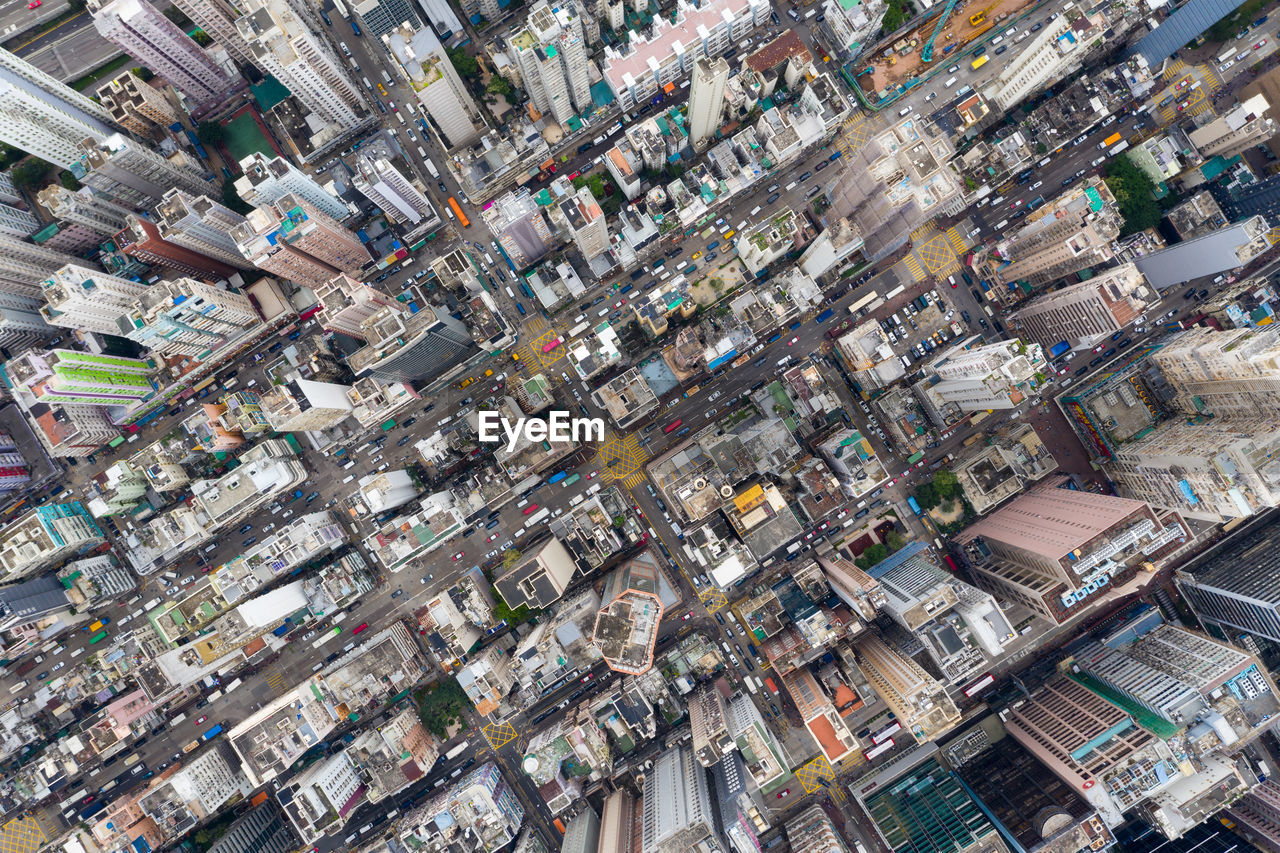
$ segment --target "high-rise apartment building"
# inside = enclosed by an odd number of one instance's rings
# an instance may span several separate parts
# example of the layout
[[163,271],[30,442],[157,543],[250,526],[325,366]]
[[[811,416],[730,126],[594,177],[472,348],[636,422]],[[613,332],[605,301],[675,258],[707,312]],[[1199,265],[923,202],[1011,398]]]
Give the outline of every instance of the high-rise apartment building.
[[700,57],[695,61],[690,85],[688,105],[689,139],[695,150],[704,150],[721,126],[725,105],[724,94],[729,75],[729,64],[722,58]]
[[965,529],[956,539],[970,557],[975,583],[1002,599],[1019,603],[1055,623],[1070,621],[1141,571],[1151,571],[1185,546],[1191,537],[1185,521],[1175,512],[1156,512],[1146,502],[1062,487],[1064,477],[1052,477]]
[[322,307],[316,316],[318,323],[326,329],[340,332],[351,337],[363,339],[362,324],[384,307],[394,311],[405,311],[404,305],[384,292],[344,274],[340,274],[331,278],[315,289],[316,297]]
[[41,314],[50,325],[105,334],[120,335],[119,318],[133,308],[135,300],[147,290],[146,285],[74,264],[67,264],[41,283],[46,303],[41,309]]
[[6,204],[0,202],[0,235],[22,238],[32,234],[40,229],[40,221],[28,210]]
[[235,267],[199,252],[168,241],[161,236],[159,228],[150,220],[134,215],[129,215],[126,227],[114,237],[118,251],[150,265],[158,265],[173,273],[209,280],[227,279],[238,271]]
[[525,813],[515,792],[502,775],[497,764],[488,761],[461,777],[457,783],[406,813],[398,826],[404,848],[442,850],[463,847],[476,853],[494,853],[514,842],[525,820]]
[[101,544],[105,541],[102,533],[84,506],[78,500],[66,503],[46,505],[35,509],[17,519],[6,524],[0,534],[0,579],[9,582],[34,574],[66,558]]
[[385,381],[416,382],[432,380],[445,374],[476,351],[475,345],[464,324],[437,306],[427,305],[416,313],[407,315],[396,309],[382,308],[362,324],[362,335],[367,345],[349,358],[349,365],[357,376],[369,375]]
[[207,358],[210,352],[259,328],[262,322],[250,299],[239,291],[224,289],[190,278],[179,278],[169,281],[161,281],[149,287],[119,319],[116,333],[129,338],[158,353]]
[[678,597],[660,569],[657,561],[650,552],[644,551],[609,573],[601,590],[601,607],[597,615],[592,638],[608,666],[614,671],[638,676],[648,671],[653,666],[653,654],[658,634],[658,627],[667,606],[676,603]]
[[1012,324],[1022,339],[1034,341],[1048,350],[1064,340],[1073,348],[1088,348],[1134,322],[1145,313],[1160,304],[1160,294],[1146,282],[1140,271],[1130,262],[1108,270],[1084,282],[1070,285],[1039,297],[1011,315]]
[[0,142],[39,157],[62,168],[68,168],[78,159],[80,143],[87,138],[100,139],[115,131],[109,110],[8,51],[0,48]]
[[261,207],[278,201],[287,194],[292,194],[305,200],[319,210],[339,221],[350,215],[346,205],[311,177],[294,166],[282,157],[267,158],[259,152],[255,152],[240,161],[242,175],[235,183],[236,192],[244,201],[257,207]]
[[179,189],[171,189],[153,212],[160,236],[169,242],[238,268],[247,268],[251,266],[240,252],[231,232],[234,227],[245,222],[245,217],[206,196],[193,196]]
[[511,657],[495,646],[490,645],[471,657],[467,664],[457,671],[457,682],[479,713],[488,715],[497,711],[502,700],[516,683],[516,670],[512,663]]
[[1149,357],[1174,391],[1173,402],[1181,412],[1190,415],[1211,415],[1216,419],[1273,415],[1277,410],[1276,396],[1280,391],[1280,328],[1268,326],[1221,330],[1204,327],[1195,327],[1166,338],[1163,346]]
[[99,87],[96,92],[98,100],[109,111],[113,121],[131,133],[145,137],[158,128],[165,128],[179,121],[178,113],[169,100],[161,91],[141,79],[130,70],[126,70]]
[[1119,234],[1121,220],[1115,200],[1101,178],[1089,178],[1080,186],[1070,190],[1026,218],[1021,226],[1000,245],[999,257],[991,260],[987,273],[1002,283],[1025,281],[1032,285],[1042,285],[1089,267],[1102,266],[1113,257],[1112,243]]
[[[70,166],[70,170],[81,183],[118,204],[141,210],[153,206],[173,187],[195,194],[207,192],[210,185],[201,170],[190,164],[167,159],[150,148],[118,132],[99,140],[86,140],[81,144],[81,158]],[[180,153],[174,157],[186,157]]]
[[1227,108],[1216,118],[1190,131],[1187,136],[1205,161],[1216,157],[1229,159],[1275,135],[1277,129],[1274,119],[1268,117],[1270,106],[1265,95],[1258,93],[1235,105]]
[[354,408],[347,395],[350,386],[307,380],[298,378],[274,386],[263,393],[259,403],[262,411],[271,427],[278,432],[323,430],[331,428],[351,415]]
[[514,60],[531,101],[539,112],[552,115],[558,123],[565,124],[571,118],[592,108],[590,89],[590,65],[581,22],[573,6],[552,6],[543,0],[533,6],[528,16],[526,28],[516,33],[509,41]]
[[960,712],[948,694],[944,685],[936,680],[910,658],[894,649],[874,634],[869,634],[857,640],[856,649],[858,666],[877,693],[895,713],[903,726],[919,740],[931,740],[956,725],[960,719]]
[[1022,402],[1030,394],[1037,373],[1046,365],[1043,351],[1039,344],[1025,344],[1017,340],[1008,340],[982,344],[979,339],[970,338],[935,356],[926,365],[927,378],[912,388],[931,419],[939,426],[950,424],[963,414],[986,409],[1010,409]]
[[585,186],[559,203],[558,209],[568,231],[585,260],[590,260],[608,251],[610,247],[609,231],[605,215],[589,189]]
[[819,805],[812,805],[799,814],[789,819],[785,825],[785,832],[793,853],[850,853],[849,848],[831,819]]
[[284,278],[316,288],[340,272],[359,277],[363,267],[370,259],[368,251],[355,234],[298,196],[286,193],[277,202],[258,207],[250,213],[245,223],[234,227],[232,233],[242,254],[254,265]]
[[216,44],[224,48],[238,63],[253,64],[253,57],[243,37],[236,26],[236,22],[241,16],[241,12],[231,0],[175,0],[174,5],[213,40]]
[[4,235],[0,235],[0,306],[24,309],[38,309],[43,303],[43,292],[39,282],[67,263],[90,264],[71,255]]
[[426,195],[386,159],[361,155],[357,161],[357,172],[352,179],[352,186],[381,209],[391,222],[417,225],[425,220],[438,220],[439,216]]
[[517,268],[523,269],[532,265],[547,254],[556,241],[540,207],[526,188],[506,193],[494,200],[481,214],[488,228],[501,245],[505,254]]
[[1237,824],[1233,831],[1263,850],[1273,851],[1280,850],[1280,785],[1268,778],[1255,786],[1240,800],[1235,803],[1227,810],[1227,814]]
[[690,720],[693,753],[703,767],[711,767],[718,763],[723,756],[736,746],[729,730],[726,701],[714,684],[704,683],[689,696],[687,704]]
[[9,353],[20,352],[28,347],[38,345],[43,341],[56,336],[56,330],[47,324],[38,312],[18,308],[0,307],[0,346]]
[[383,42],[410,81],[420,104],[442,136],[445,148],[455,148],[471,144],[477,140],[484,126],[482,114],[448,57],[435,33],[429,28],[416,29],[402,26],[382,38]]
[[132,211],[128,208],[96,195],[87,187],[75,192],[58,184],[51,184],[40,191],[37,196],[37,202],[62,224],[77,225],[104,240],[117,233],[126,226],[128,217]]
[[907,758],[904,766],[890,767],[875,777],[880,784],[868,784],[854,793],[871,819],[871,825],[887,849],[895,853],[913,853],[920,851],[945,853],[1010,853],[997,828],[956,775],[940,764],[937,757],[925,753]]
[[358,19],[362,29],[376,39],[381,39],[402,25],[407,25],[415,28],[421,26],[417,4],[408,0],[355,0],[350,9]]
[[692,749],[684,745],[659,752],[645,778],[643,802],[641,853],[677,853],[694,847],[704,840],[716,838],[715,806],[709,786],[706,769],[696,761]]
[[1249,524],[1238,529],[1178,570],[1176,577],[1179,588],[1201,622],[1208,627],[1216,628],[1230,638],[1244,631],[1280,644],[1280,526],[1275,525],[1275,511],[1262,514]]
[[226,830],[208,849],[208,853],[290,853],[300,847],[301,843],[278,803],[273,799],[268,799],[235,819]]
[[99,34],[171,84],[198,108],[225,100],[239,83],[176,24],[170,20],[155,6],[145,0],[89,0],[88,7]]
[[300,18],[285,0],[245,0],[242,6],[245,13],[235,24],[246,44],[255,65],[281,82],[304,107],[330,123],[342,127],[352,127],[360,121],[357,113],[364,111],[363,95],[339,58],[319,31]]
[[157,371],[156,364],[147,360],[59,349],[45,351],[29,350],[11,359],[1,368],[11,384],[22,389],[36,400],[48,404],[55,403],[104,406],[115,405],[127,406],[149,399],[158,392],[152,380]]

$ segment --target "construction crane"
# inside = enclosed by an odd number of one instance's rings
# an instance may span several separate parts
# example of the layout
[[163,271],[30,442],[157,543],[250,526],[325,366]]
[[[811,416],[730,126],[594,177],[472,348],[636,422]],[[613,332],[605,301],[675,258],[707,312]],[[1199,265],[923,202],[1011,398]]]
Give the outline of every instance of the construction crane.
[[931,62],[933,58],[933,46],[934,42],[941,32],[956,4],[959,0],[948,0],[938,19],[937,24],[923,47],[921,53],[921,60],[924,62]]
[[971,15],[969,19],[971,26],[978,27],[982,25],[986,18],[989,12],[999,4],[999,0],[994,1],[989,6],[973,15]]

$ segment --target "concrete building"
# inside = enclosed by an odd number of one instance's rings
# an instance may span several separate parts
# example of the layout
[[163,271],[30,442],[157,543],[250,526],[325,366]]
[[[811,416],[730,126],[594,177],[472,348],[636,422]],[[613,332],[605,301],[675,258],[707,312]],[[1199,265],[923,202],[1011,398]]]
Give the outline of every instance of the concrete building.
[[252,64],[253,58],[245,40],[236,27],[236,22],[242,13],[230,0],[175,0],[174,5],[211,38],[219,46],[225,49],[237,63]]
[[322,212],[340,221],[349,215],[349,210],[344,203],[324,188],[314,179],[281,157],[268,158],[259,152],[254,152],[240,161],[241,177],[236,180],[235,187],[237,193],[244,201],[257,207],[277,202],[286,195],[291,194],[303,199]]
[[30,211],[6,204],[0,203],[0,235],[21,238],[32,234],[39,230],[40,222]]
[[936,357],[926,365],[927,380],[913,389],[921,397],[926,410],[939,426],[955,421],[951,408],[963,414],[984,410],[1014,408],[1031,394],[1036,374],[1045,367],[1044,354],[1039,344],[1026,344],[1014,339],[985,344],[969,338]]
[[540,609],[548,606],[561,597],[576,573],[577,567],[573,557],[557,537],[553,536],[527,550],[519,563],[508,571],[495,579],[494,586],[508,606],[515,608],[523,604],[533,609]]
[[282,83],[305,108],[327,122],[340,128],[351,128],[359,122],[358,113],[365,112],[364,95],[348,72],[346,66],[330,47],[330,42],[313,26],[301,18],[285,0],[246,0],[241,6],[245,14],[236,21],[237,30],[247,45],[253,63]]
[[1280,533],[1274,525],[1274,512],[1263,514],[1249,524],[1243,526],[1177,571],[1177,585],[1203,625],[1230,637],[1243,632],[1280,643],[1280,550],[1271,547],[1280,544]]
[[788,820],[785,826],[786,837],[791,846],[792,853],[850,853],[849,848],[826,812],[819,805],[812,805],[796,816]]
[[1184,282],[1214,275],[1241,267],[1269,248],[1269,227],[1264,216],[1255,216],[1210,233],[1137,258],[1134,262],[1153,286],[1160,290],[1174,287]]
[[157,129],[166,128],[179,120],[179,115],[169,100],[161,91],[142,80],[130,70],[126,70],[97,88],[96,95],[101,104],[109,111],[113,121],[126,130],[140,136],[148,136]]
[[964,530],[956,539],[970,557],[975,583],[1002,599],[1019,603],[1054,623],[1066,622],[1131,579],[1139,571],[1147,571],[1190,540],[1190,531],[1178,513],[1157,513],[1145,502],[1061,487],[1062,477],[1048,479]]
[[403,314],[400,310],[386,307],[380,309],[361,325],[361,335],[367,345],[348,358],[348,364],[357,376],[369,375],[380,380],[392,382],[433,382],[446,375],[476,352],[475,345],[464,324],[435,305],[427,305],[414,314]]
[[240,82],[222,67],[176,24],[163,15],[160,9],[145,0],[89,0],[88,5],[95,27],[99,34],[161,77],[184,95],[198,108],[226,99]]
[[76,245],[88,248],[119,232],[127,223],[127,217],[132,211],[103,197],[95,195],[88,187],[74,192],[58,184],[51,184],[37,193],[37,203],[48,211],[63,227],[78,226],[87,237],[83,240],[77,240]]
[[495,645],[489,645],[474,655],[456,674],[457,681],[478,713],[487,716],[497,711],[502,701],[515,684],[516,674],[509,655]]
[[130,405],[153,397],[157,393],[153,378],[157,371],[156,363],[147,360],[59,349],[40,351],[32,349],[22,353],[0,366],[0,370],[12,386],[22,388],[36,400],[48,404],[58,403],[88,406]]
[[673,20],[660,15],[646,34],[633,33],[624,49],[606,47],[603,75],[617,99],[619,107],[626,111],[645,103],[667,85],[678,85],[685,76],[691,74],[697,58],[723,56],[739,42],[767,23],[772,7],[762,0],[714,0],[696,7],[682,1],[676,4]]
[[81,145],[81,157],[70,166],[70,171],[81,183],[101,195],[123,206],[141,209],[153,206],[171,189],[176,188],[195,194],[208,192],[209,184],[204,173],[198,167],[179,161],[186,155],[179,154],[171,161],[150,148],[118,132],[99,140],[85,139]]
[[300,846],[301,842],[275,800],[268,799],[237,818],[227,829],[225,833],[210,846],[209,853],[290,853]]
[[231,232],[242,254],[254,265],[279,277],[315,288],[330,280],[339,272],[357,277],[370,258],[368,251],[355,234],[299,196],[285,194],[276,202],[259,207],[250,213],[245,223],[235,226]]
[[120,334],[117,318],[133,308],[136,299],[146,291],[146,285],[72,264],[67,264],[41,283],[46,303],[41,309],[41,314],[50,325],[105,334]]
[[392,297],[374,287],[356,280],[343,273],[330,279],[315,289],[315,294],[322,307],[316,316],[319,324],[328,330],[337,331],[354,338],[364,339],[363,324],[381,309],[386,308],[393,311],[403,311],[407,310]]
[[8,51],[0,49],[0,142],[38,157],[65,169],[78,160],[80,143],[87,138],[102,139],[116,130],[110,113],[106,108]]
[[208,529],[211,533],[241,522],[248,516],[264,507],[288,490],[296,488],[307,480],[307,471],[289,443],[282,439],[273,438],[260,442],[241,456],[241,465],[216,480],[200,480],[192,484],[193,507],[208,518]]
[[550,115],[563,126],[572,118],[593,108],[590,92],[590,67],[582,22],[573,6],[553,7],[542,0],[531,7],[525,27],[510,38],[509,47],[522,84],[535,108],[541,113]]
[[689,141],[697,151],[704,150],[721,125],[725,108],[725,89],[729,75],[729,64],[722,58],[701,57],[695,61],[689,91],[688,107]]
[[1256,94],[1228,109],[1221,115],[1189,132],[1188,137],[1205,161],[1218,157],[1229,159],[1252,147],[1264,142],[1276,133],[1276,121],[1266,115],[1270,106],[1264,94]]
[[0,579],[9,582],[37,573],[68,557],[84,552],[105,542],[104,536],[84,506],[78,501],[58,504],[52,503],[36,508],[8,523],[0,534]]
[[351,415],[354,408],[347,395],[349,386],[320,382],[297,378],[275,386],[264,392],[260,400],[260,405],[267,420],[276,432],[324,430],[334,426]]
[[450,539],[460,534],[465,526],[465,515],[451,494],[442,492],[430,494],[423,498],[417,511],[388,521],[365,541],[366,547],[387,572],[394,573],[407,568],[414,559],[438,549]]
[[153,215],[161,237],[170,243],[215,259],[236,268],[249,268],[250,264],[239,251],[231,232],[234,227],[246,221],[244,217],[205,195],[194,196],[175,188],[168,191],[155,209]]
[[421,27],[417,4],[408,0],[358,0],[350,6],[363,31],[380,40],[400,26]]
[[[151,220],[130,214],[125,228],[115,235],[117,250],[148,265],[161,267],[171,274],[190,276],[209,281],[226,279],[236,274],[238,268],[222,261],[164,239],[156,225]],[[241,258],[239,266],[246,266],[245,261]]]
[[1002,110],[1008,110],[1039,89],[1060,78],[1065,70],[1077,61],[1083,51],[1071,32],[1071,22],[1067,15],[1062,15],[1048,22],[1044,28],[1033,36],[1032,41],[1019,50],[1013,52],[998,74],[990,91],[992,97]]
[[853,794],[871,820],[868,828],[876,833],[883,848],[898,853],[913,851],[949,851],[953,853],[1010,853],[1010,848],[989,816],[954,772],[941,765],[935,749],[925,748],[908,755],[903,761],[893,762],[869,779]]
[[600,818],[591,806],[587,804],[585,808],[566,822],[566,829],[559,853],[598,853],[600,837]]
[[1048,350],[1064,340],[1074,349],[1089,348],[1136,321],[1138,317],[1160,305],[1160,294],[1147,284],[1140,271],[1131,263],[1126,263],[1102,273],[1084,282],[1070,285],[1039,297],[1010,315],[1012,325],[1022,339],[1033,341]]
[[211,352],[262,327],[262,320],[249,297],[239,291],[227,290],[190,278],[179,278],[171,281],[158,282],[147,289],[128,310],[119,316],[115,333],[128,338],[156,352],[171,356],[184,355],[194,358],[207,358]]
[[525,822],[525,813],[516,794],[495,763],[486,762],[461,777],[455,784],[406,813],[399,823],[398,831],[402,845],[408,849],[446,850],[464,848],[477,853],[495,853],[513,842]]
[[481,214],[488,228],[501,245],[504,252],[517,269],[523,269],[533,264],[547,254],[557,243],[539,206],[527,189],[506,193],[493,201]]
[[823,7],[825,29],[840,59],[844,61],[855,59],[878,35],[884,11],[884,3],[879,0],[826,0]]
[[425,194],[385,159],[361,155],[357,161],[357,174],[352,177],[352,186],[381,209],[391,222],[416,225],[428,221],[439,221],[439,216]]
[[1176,410],[1189,415],[1211,415],[1217,419],[1269,416],[1276,411],[1275,394],[1280,388],[1280,328],[1262,327],[1221,330],[1205,327],[1195,327],[1168,337],[1161,348],[1150,357],[1173,392],[1169,397]]
[[459,148],[477,142],[485,122],[477,105],[450,61],[435,33],[429,28],[414,29],[402,26],[382,37],[384,44],[403,70],[417,96],[419,103],[441,135],[446,149]]
[[44,300],[39,282],[67,264],[76,263],[89,267],[90,263],[79,259],[69,254],[24,241],[7,235],[0,234],[0,300],[3,307],[37,310]]
[[911,659],[892,648],[876,635],[868,634],[857,641],[855,646],[858,666],[876,692],[895,713],[902,724],[919,741],[932,740],[957,724],[960,719],[960,713],[944,686]]
[[588,187],[582,187],[575,194],[560,202],[557,208],[567,227],[568,232],[585,260],[589,261],[607,252],[610,247],[610,237],[606,217]]
[[695,761],[693,750],[684,745],[660,752],[654,759],[654,767],[645,775],[640,853],[677,853],[695,847],[700,843],[715,839],[717,835],[715,809],[705,769]]
[[668,606],[674,606],[679,600],[678,594],[663,574],[656,559],[647,550],[616,569],[606,577],[601,595],[602,608],[597,615],[593,639],[611,670],[631,675],[642,675],[652,667],[659,623]]
[[1032,286],[1041,286],[1084,269],[1106,266],[1114,255],[1113,242],[1119,235],[1121,220],[1115,200],[1104,182],[1097,177],[1088,179],[1027,216],[1020,227],[997,245],[995,253],[988,262],[987,275],[1002,283],[1025,282]]
[[717,764],[725,754],[734,749],[735,745],[729,729],[727,702],[713,683],[703,683],[689,696],[687,703],[690,721],[693,752],[701,766],[709,768]]

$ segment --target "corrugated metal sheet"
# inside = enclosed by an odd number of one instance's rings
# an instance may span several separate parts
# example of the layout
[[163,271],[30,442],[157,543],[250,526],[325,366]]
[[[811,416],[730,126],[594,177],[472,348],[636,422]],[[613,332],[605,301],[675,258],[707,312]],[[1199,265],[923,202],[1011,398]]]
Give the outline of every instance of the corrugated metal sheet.
[[1243,4],[1243,0],[1190,0],[1132,48],[1130,55],[1142,55],[1151,66],[1156,66],[1222,18]]

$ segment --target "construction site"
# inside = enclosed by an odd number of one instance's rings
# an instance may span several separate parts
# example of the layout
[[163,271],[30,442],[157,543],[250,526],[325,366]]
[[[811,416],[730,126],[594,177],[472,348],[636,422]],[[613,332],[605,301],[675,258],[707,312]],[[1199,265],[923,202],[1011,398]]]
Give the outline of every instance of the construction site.
[[1004,24],[1037,6],[1040,0],[951,0],[930,8],[910,26],[899,30],[891,41],[882,41],[873,52],[866,53],[847,69],[853,77],[866,103],[874,107],[894,100],[901,94],[922,83],[931,76],[963,60],[969,63],[984,61],[973,55],[981,45],[998,35]]

